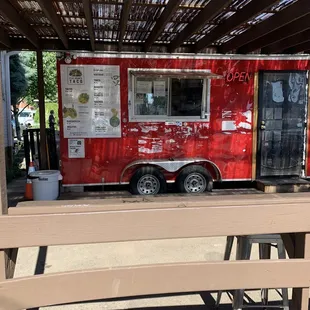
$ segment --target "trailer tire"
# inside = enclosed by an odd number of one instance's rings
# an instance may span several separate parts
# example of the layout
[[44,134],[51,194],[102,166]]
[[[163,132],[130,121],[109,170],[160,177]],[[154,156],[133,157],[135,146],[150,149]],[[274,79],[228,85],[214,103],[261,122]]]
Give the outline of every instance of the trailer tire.
[[183,193],[201,193],[205,191],[212,192],[213,186],[213,180],[211,174],[203,167],[199,165],[192,165],[186,167],[182,169],[176,180],[176,185],[178,190]]
[[137,170],[132,177],[130,181],[130,190],[132,194],[137,195],[153,195],[166,192],[167,190],[167,185],[165,177],[162,172],[158,169],[153,167],[142,167]]

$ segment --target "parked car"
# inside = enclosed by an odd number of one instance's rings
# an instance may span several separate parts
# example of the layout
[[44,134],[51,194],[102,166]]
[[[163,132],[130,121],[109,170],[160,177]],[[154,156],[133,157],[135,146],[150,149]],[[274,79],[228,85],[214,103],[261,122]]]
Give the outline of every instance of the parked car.
[[34,124],[34,118],[35,112],[31,110],[26,110],[26,109],[20,113],[18,117],[21,130],[22,131],[28,128],[33,126]]

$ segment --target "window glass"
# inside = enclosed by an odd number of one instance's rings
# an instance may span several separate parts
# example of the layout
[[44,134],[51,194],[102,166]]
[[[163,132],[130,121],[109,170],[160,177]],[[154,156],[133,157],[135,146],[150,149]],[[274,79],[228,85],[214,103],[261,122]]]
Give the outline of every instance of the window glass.
[[173,120],[190,119],[194,120],[203,119],[209,119],[209,93],[207,80],[202,78],[176,76],[162,75],[155,76],[151,75],[136,76],[132,75],[131,94],[130,98],[132,99],[131,114],[133,118],[149,120]]
[[183,79],[171,78],[171,116],[180,116],[184,117],[189,116],[201,116],[201,111],[203,91],[203,79]]
[[28,112],[21,112],[20,115],[20,117],[29,117],[32,115]]
[[168,98],[168,78],[161,79],[137,77],[135,82],[134,101],[134,115],[148,115],[167,116]]

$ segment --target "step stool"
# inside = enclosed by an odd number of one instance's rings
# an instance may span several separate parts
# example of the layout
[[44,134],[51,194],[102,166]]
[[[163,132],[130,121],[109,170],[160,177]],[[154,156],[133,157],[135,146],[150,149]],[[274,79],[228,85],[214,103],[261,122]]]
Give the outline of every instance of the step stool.
[[[251,255],[252,246],[255,242],[259,244],[259,255],[260,259],[270,259],[271,251],[271,246],[277,247],[278,255],[278,259],[285,259],[286,257],[284,245],[281,236],[277,234],[273,234],[269,235],[261,235],[241,236],[237,236],[237,247],[236,260],[249,260]],[[262,302],[263,308],[281,308],[285,310],[289,310],[288,288],[282,288],[282,296],[283,304],[278,306],[268,305],[268,289],[262,289]],[[256,305],[243,304],[244,298],[244,290],[235,290],[233,298],[233,310],[239,310],[244,308],[259,307]],[[234,236],[228,236],[225,249],[224,260],[229,260],[231,255],[234,238]],[[219,307],[220,302],[222,294],[222,291],[219,291],[217,296],[216,307]]]

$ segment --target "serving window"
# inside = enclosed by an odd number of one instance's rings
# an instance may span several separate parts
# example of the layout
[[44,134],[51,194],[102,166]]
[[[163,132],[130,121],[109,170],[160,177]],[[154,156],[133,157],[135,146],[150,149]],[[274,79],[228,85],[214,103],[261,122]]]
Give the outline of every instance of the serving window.
[[130,120],[135,121],[146,120],[150,121],[183,120],[209,120],[210,106],[210,77],[218,77],[205,70],[190,70],[192,71],[176,70],[171,71],[156,69],[145,69],[137,70],[129,71],[129,104]]

